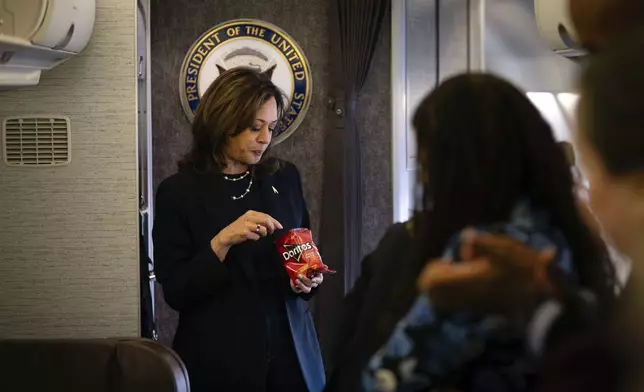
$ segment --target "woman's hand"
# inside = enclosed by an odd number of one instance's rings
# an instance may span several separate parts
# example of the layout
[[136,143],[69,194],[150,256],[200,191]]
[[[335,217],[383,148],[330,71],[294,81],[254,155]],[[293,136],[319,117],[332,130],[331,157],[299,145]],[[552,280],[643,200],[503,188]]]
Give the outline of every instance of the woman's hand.
[[272,234],[276,229],[282,229],[283,227],[280,222],[270,216],[270,215],[254,211],[248,211],[232,223],[220,231],[211,241],[211,247],[213,251],[221,261],[224,261],[225,257],[232,246],[249,240],[256,241],[262,237]]
[[313,288],[317,288],[323,281],[323,274],[320,273],[313,275],[310,279],[303,275],[299,275],[294,284],[291,280],[290,282],[292,290],[297,294],[302,293],[306,294],[310,293]]
[[549,293],[552,289],[547,271],[549,265],[554,260],[555,249],[548,249],[538,253],[524,244],[506,236],[498,235],[477,234],[473,232],[464,236],[461,251],[462,263],[448,263],[440,260],[430,263],[423,271],[418,280],[419,289],[429,295],[435,307],[442,309],[459,310],[470,310],[488,313],[490,312],[513,313],[527,309],[542,295]]

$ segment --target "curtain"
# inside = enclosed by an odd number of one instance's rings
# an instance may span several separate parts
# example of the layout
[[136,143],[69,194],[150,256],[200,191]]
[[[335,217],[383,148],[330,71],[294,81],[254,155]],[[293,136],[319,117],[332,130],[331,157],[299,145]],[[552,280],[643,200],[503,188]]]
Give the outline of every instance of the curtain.
[[362,209],[363,205],[362,164],[359,126],[356,122],[356,102],[367,78],[374,53],[391,0],[331,0],[330,18],[331,50],[331,95],[328,108],[333,112],[329,129],[325,137],[324,171],[323,178],[323,197],[321,209],[320,246],[325,261],[339,272],[338,276],[327,279],[316,301],[315,310],[323,352],[327,358],[333,342],[332,330],[338,325],[337,312],[345,292],[349,291],[360,272],[360,264],[362,256]]

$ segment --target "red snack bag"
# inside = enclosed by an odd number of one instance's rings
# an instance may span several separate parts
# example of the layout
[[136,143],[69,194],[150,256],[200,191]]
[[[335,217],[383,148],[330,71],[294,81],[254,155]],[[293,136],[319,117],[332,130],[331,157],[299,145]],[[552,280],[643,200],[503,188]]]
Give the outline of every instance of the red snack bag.
[[307,229],[300,228],[290,230],[276,242],[277,249],[280,254],[292,283],[294,284],[299,275],[303,275],[309,278],[318,273],[336,273],[336,271],[330,269],[322,261],[317,247],[313,241],[311,231]]

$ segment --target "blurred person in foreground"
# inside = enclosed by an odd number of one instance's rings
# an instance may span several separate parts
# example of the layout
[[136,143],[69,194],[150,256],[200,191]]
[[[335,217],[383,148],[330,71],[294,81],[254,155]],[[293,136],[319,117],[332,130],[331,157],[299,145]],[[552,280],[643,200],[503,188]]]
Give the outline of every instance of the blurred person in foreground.
[[[644,339],[640,336],[644,325],[644,224],[644,111],[641,106],[644,99],[644,30],[640,30],[624,41],[607,48],[592,59],[582,78],[582,96],[578,113],[579,127],[574,137],[590,183],[589,194],[590,207],[613,244],[632,260],[632,273],[621,295],[613,317],[599,329],[573,340],[550,366],[552,371],[544,381],[544,391],[563,390],[574,386],[580,390],[607,390],[644,391]],[[586,364],[590,372],[575,372],[581,364]]]
[[[589,288],[604,303],[610,303],[612,296],[612,267],[601,247],[597,245],[574,205],[572,176],[563,153],[556,143],[551,128],[524,94],[505,80],[487,74],[463,74],[445,81],[420,103],[413,120],[418,142],[423,201],[411,222],[392,226],[374,252],[365,259],[361,276],[343,303],[343,321],[339,328],[335,366],[327,386],[327,391],[414,391],[451,388],[462,391],[529,391],[534,385],[540,366],[527,351],[524,330],[527,321],[523,314],[499,315],[499,310],[532,297],[523,294],[550,291],[549,270],[568,286],[582,285]],[[467,243],[472,231],[461,232],[468,227],[474,227],[474,233],[504,233],[538,252],[538,261],[526,269],[516,268],[531,279],[519,276],[495,288],[500,295],[505,294],[508,301],[490,312],[473,308],[453,311],[446,300],[433,302],[416,289],[417,277],[426,265],[448,269],[471,256],[461,254],[461,244]],[[480,262],[465,264],[479,269]],[[449,259],[455,262],[443,262],[436,259]]]

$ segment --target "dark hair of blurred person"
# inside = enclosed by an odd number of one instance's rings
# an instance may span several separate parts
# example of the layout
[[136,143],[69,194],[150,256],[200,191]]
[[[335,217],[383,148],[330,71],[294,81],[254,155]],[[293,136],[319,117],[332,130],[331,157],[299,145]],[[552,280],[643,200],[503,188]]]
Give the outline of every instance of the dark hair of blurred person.
[[567,159],[555,141],[549,125],[523,93],[507,82],[490,75],[463,75],[450,80],[422,101],[413,119],[413,124],[418,133],[419,156],[423,170],[423,203],[420,209],[416,236],[423,239],[420,259],[425,260],[439,257],[449,238],[466,226],[504,221],[520,198],[527,197],[550,214],[554,223],[563,233],[572,251],[574,266],[579,275],[581,284],[591,290],[607,304],[612,302],[615,284],[614,270],[602,246],[598,244],[578,213],[573,192],[573,180]]

